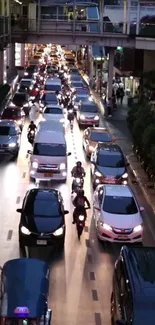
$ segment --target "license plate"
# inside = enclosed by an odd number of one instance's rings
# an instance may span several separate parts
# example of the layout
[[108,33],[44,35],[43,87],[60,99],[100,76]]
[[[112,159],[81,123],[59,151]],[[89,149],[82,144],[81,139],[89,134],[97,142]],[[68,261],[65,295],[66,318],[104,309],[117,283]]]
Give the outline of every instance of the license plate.
[[121,240],[125,239],[123,240],[128,239],[128,236],[122,235],[123,236],[119,235],[118,238],[119,239],[123,239]]
[[54,175],[51,173],[46,173],[45,172],[44,177],[52,177]]
[[45,240],[37,240],[37,245],[47,245],[47,241]]

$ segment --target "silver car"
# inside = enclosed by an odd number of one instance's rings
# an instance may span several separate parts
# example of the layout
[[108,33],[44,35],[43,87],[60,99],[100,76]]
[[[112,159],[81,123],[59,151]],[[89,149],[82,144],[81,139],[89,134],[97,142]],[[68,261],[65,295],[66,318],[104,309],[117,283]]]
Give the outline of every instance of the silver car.
[[77,112],[77,119],[78,123],[80,126],[85,125],[92,126],[92,125],[97,127],[99,126],[99,122],[100,118],[97,104],[91,101],[85,101],[80,104]]
[[20,147],[21,137],[21,131],[19,127],[15,121],[5,119],[7,120],[0,120],[0,155],[10,154],[16,158],[18,156],[18,152]]

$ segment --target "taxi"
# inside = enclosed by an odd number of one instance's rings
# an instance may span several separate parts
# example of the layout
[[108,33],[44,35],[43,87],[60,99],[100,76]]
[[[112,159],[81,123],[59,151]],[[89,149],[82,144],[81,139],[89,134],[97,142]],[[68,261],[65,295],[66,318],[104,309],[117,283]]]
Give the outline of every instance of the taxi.
[[88,158],[89,157],[90,157],[92,153],[92,151],[93,153],[98,142],[107,143],[111,143],[117,140],[115,139],[113,139],[107,128],[95,127],[90,127],[86,129],[83,134],[83,148]]

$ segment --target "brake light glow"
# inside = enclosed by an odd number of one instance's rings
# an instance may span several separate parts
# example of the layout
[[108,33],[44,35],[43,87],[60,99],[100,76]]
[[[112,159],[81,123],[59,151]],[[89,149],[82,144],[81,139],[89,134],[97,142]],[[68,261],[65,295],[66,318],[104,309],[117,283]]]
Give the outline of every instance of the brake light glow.
[[18,306],[20,307],[16,307],[14,311],[14,315],[15,314],[19,316],[24,315],[28,315],[29,314],[29,310],[28,307],[22,307]]

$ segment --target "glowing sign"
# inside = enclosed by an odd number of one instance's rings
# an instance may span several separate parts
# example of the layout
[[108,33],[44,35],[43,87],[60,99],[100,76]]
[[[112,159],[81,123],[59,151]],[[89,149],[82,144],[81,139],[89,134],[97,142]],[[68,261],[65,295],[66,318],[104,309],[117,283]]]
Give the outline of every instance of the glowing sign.
[[26,307],[16,307],[14,311],[14,314],[20,315],[19,314],[21,315],[22,314],[26,315],[29,314],[29,309]]

